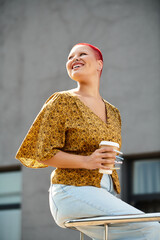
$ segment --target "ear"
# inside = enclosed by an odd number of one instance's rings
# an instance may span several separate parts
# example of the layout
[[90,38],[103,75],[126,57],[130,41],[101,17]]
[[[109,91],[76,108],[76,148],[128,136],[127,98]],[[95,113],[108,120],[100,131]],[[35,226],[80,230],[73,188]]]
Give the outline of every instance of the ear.
[[98,64],[97,70],[100,71],[103,69],[103,61],[101,60],[97,60]]

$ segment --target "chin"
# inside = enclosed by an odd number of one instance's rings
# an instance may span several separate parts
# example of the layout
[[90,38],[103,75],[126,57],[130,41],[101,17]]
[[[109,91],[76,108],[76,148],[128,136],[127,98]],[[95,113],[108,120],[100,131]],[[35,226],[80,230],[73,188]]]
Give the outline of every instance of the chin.
[[70,77],[72,80],[79,81],[84,78],[84,75],[80,73],[76,72],[74,74],[70,75]]

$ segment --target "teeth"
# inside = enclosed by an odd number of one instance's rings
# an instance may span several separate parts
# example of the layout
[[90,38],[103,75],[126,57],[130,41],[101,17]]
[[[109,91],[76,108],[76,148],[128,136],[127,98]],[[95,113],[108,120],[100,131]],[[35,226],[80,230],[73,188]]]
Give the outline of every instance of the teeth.
[[76,68],[80,67],[82,65],[77,65],[73,66],[73,69]]

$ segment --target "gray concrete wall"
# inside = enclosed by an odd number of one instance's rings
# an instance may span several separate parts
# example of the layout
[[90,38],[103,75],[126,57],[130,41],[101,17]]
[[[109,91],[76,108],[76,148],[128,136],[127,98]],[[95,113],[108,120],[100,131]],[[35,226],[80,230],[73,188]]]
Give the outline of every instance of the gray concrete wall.
[[[122,118],[122,136],[123,142],[122,149],[123,153],[133,153],[158,151],[160,137],[159,133],[160,117],[159,105],[160,99],[160,51],[159,47],[160,39],[160,4],[158,0],[91,0],[50,0],[46,1],[40,0],[7,0],[1,1],[0,10],[0,106],[1,110],[0,129],[0,165],[18,164],[14,156],[27,131],[44,102],[53,92],[70,89],[77,85],[70,80],[65,69],[65,63],[70,49],[76,42],[88,42],[97,46],[102,50],[104,57],[104,68],[101,81],[101,95],[120,109]],[[69,238],[70,232],[57,227],[51,217],[48,205],[49,174],[52,168],[37,170],[27,169],[23,167],[23,196],[22,219],[22,232],[24,240],[40,239],[55,240]],[[71,231],[71,239],[78,239],[78,234]]]

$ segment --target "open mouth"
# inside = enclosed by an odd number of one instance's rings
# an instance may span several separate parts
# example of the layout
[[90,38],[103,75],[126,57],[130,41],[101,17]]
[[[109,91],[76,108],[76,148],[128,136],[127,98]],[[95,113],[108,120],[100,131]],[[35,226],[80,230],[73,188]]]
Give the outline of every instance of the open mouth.
[[72,69],[77,69],[85,65],[81,63],[76,63],[72,65]]

